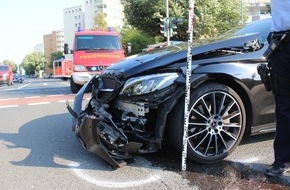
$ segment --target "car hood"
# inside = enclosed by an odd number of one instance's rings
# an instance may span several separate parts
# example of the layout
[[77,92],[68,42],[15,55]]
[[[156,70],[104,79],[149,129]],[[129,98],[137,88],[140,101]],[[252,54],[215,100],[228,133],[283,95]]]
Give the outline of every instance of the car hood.
[[[187,61],[187,43],[183,43],[175,46],[170,46],[152,51],[139,54],[131,56],[107,68],[104,74],[115,75],[122,75],[123,78],[127,78],[145,72],[162,67],[164,67],[178,62],[183,63]],[[232,47],[243,47],[245,43],[258,39],[260,33],[253,33],[240,36],[236,36],[229,39],[221,39],[197,41],[193,43],[192,54],[194,56],[202,53],[209,52],[220,49]],[[203,62],[207,62],[210,60],[201,59],[203,60],[194,60],[191,64],[198,64]],[[236,55],[232,56],[227,56],[226,59],[236,59],[241,59],[240,55]],[[225,57],[219,57],[215,59],[225,59]],[[260,57],[262,58],[262,54],[260,53]],[[248,55],[244,57],[249,57]]]

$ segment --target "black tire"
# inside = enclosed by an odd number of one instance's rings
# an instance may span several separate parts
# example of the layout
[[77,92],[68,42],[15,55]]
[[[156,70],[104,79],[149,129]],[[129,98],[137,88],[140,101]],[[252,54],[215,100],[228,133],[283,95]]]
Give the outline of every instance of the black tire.
[[82,86],[75,83],[74,84],[73,78],[70,78],[70,88],[72,93],[76,93],[80,90]]
[[[188,129],[187,153],[188,158],[196,162],[203,163],[210,163],[222,160],[230,154],[239,144],[244,134],[246,123],[246,117],[244,104],[238,94],[232,89],[226,85],[215,83],[208,83],[201,86],[196,89],[192,90],[190,100],[189,122]],[[181,98],[169,117],[169,138],[172,144],[177,150],[182,151],[184,122],[184,98]]]

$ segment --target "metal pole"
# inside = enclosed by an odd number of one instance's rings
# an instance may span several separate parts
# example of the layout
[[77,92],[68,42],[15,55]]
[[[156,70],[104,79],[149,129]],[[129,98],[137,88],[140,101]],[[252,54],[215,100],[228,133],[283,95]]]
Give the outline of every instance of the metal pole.
[[169,29],[170,31],[169,22],[169,4],[168,0],[166,0],[166,26],[164,27],[167,27],[167,45],[170,45],[170,32]]
[[194,0],[190,0],[189,3],[189,8],[188,27],[188,33],[189,31],[188,38],[188,47],[187,60],[186,79],[186,92],[185,96],[184,123],[183,143],[182,152],[182,171],[186,170],[187,149],[188,135],[189,112],[190,100],[190,82],[191,74],[192,54],[192,41],[193,35],[194,15]]
[[241,26],[243,23],[243,0],[241,0]]

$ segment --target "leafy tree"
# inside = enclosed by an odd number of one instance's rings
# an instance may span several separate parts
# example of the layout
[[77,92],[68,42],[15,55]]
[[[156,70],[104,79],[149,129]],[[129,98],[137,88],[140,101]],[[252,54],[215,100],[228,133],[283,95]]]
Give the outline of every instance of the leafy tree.
[[[241,18],[240,0],[196,0],[194,10],[195,15],[194,20],[194,37],[195,39],[207,37],[214,37],[240,24]],[[160,30],[159,19],[166,17],[166,9],[164,0],[126,0],[124,11],[128,24],[151,36],[158,36]],[[177,17],[183,19],[183,23],[178,26],[177,31],[178,35],[172,37],[172,40],[187,40],[188,36],[187,32],[188,28],[188,0],[169,0],[169,11],[170,17]],[[246,21],[248,16],[246,7],[244,7],[243,20]]]
[[21,64],[22,68],[25,70],[26,74],[34,74],[39,71],[42,70],[47,61],[46,61],[45,57],[42,52],[32,52],[34,53],[27,54],[23,60],[23,62]]
[[122,40],[123,44],[123,48],[126,48],[127,43],[131,43],[132,52],[131,53],[132,55],[140,52],[150,44],[155,43],[155,39],[143,33],[140,30],[132,28],[124,28],[121,32]]
[[104,14],[102,13],[98,13],[100,14],[95,15],[94,20],[94,24],[93,29],[107,30],[108,26],[106,21],[105,18]]
[[10,60],[5,60],[2,62],[6,65],[10,65],[12,69],[13,73],[17,73],[18,67],[15,63],[16,62],[14,62]]
[[48,67],[51,68],[53,68],[53,61],[59,59],[63,58],[64,56],[63,57],[63,52],[59,51],[55,52],[54,52],[50,54],[50,59]]

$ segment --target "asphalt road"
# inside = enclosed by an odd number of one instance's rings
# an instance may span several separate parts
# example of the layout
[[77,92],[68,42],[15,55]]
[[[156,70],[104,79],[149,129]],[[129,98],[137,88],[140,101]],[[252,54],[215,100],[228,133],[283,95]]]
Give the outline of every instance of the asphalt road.
[[[65,101],[72,103],[74,95],[70,93],[69,83],[54,79],[26,79],[24,83],[11,86],[0,86],[0,116],[1,120],[0,131],[0,188],[9,190],[20,189],[24,190],[29,189],[148,189],[214,189],[271,189],[275,190],[290,189],[290,176],[275,178],[269,178],[264,175],[265,168],[273,161],[273,154],[272,145],[275,134],[269,134],[245,138],[236,150],[226,159],[220,162],[212,164],[199,164],[187,161],[187,171],[181,171],[181,154],[174,151],[170,146],[166,146],[161,152],[147,155],[137,155],[125,166],[116,170],[112,169],[109,165],[99,158],[83,149],[72,132],[70,122],[71,118],[65,107]],[[89,101],[85,98],[84,102]]]

